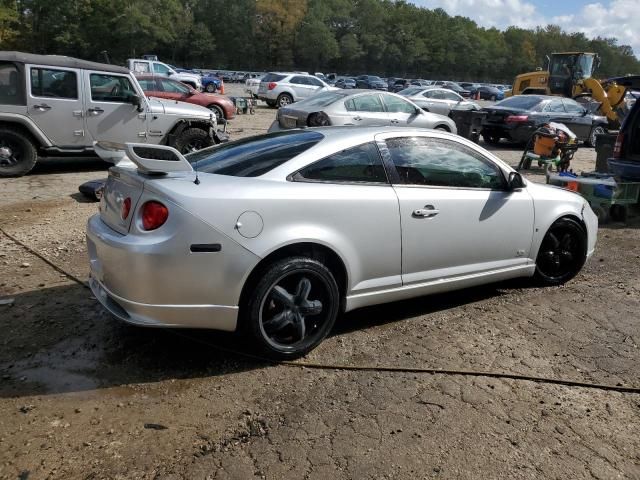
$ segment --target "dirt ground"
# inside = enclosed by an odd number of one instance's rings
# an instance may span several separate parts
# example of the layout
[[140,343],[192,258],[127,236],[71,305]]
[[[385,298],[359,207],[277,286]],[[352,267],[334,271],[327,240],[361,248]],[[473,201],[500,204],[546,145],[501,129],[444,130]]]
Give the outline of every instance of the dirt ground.
[[[240,337],[213,332],[142,329],[124,325],[104,313],[92,293],[0,233],[0,479],[343,479],[640,479],[640,394],[478,376],[305,368],[264,363],[231,353],[227,349],[248,351]],[[563,287],[538,289],[519,281],[358,310],[341,317],[332,335],[303,361],[335,365],[388,366],[503,372],[639,388],[640,232],[636,221],[610,225],[600,228],[596,254],[577,278]],[[106,176],[106,165],[97,160],[44,160],[29,177],[0,180],[0,226],[8,233],[83,281],[89,275],[83,234],[87,218],[97,211],[97,204],[86,202],[76,189],[81,182]],[[276,112],[261,105],[255,115],[242,115],[228,125],[233,139],[266,131]],[[575,170],[593,170],[596,153],[585,147],[574,162]],[[497,155],[515,165],[521,150],[506,146],[494,149]],[[532,172],[528,177],[543,182],[542,174]]]

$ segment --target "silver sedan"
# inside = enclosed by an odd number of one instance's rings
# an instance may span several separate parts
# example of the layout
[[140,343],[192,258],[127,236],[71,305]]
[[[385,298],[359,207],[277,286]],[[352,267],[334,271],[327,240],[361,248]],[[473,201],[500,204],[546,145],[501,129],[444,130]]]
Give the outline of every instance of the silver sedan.
[[99,212],[89,220],[87,231],[91,289],[106,309],[125,322],[148,326],[203,328],[246,331],[265,354],[278,358],[292,358],[309,352],[326,337],[340,314],[357,308],[518,277],[535,277],[540,284],[559,285],[576,276],[596,246],[597,219],[583,197],[566,190],[528,182],[492,154],[464,138],[435,130],[385,127],[334,127],[291,130],[247,138],[195,152],[185,157],[170,147],[142,144],[97,144],[96,151],[105,159],[118,164],[110,169]]
[[479,110],[480,106],[476,103],[465,99],[457,93],[451,90],[439,87],[414,87],[410,87],[397,93],[407,98],[426,111],[448,116],[452,109],[469,110]]
[[343,126],[347,125],[360,126],[406,126],[420,128],[432,128],[454,133],[457,132],[455,124],[450,118],[444,116],[426,112],[414,103],[397,94],[367,90],[356,89],[324,92],[302,101],[292,104],[285,108],[279,109],[276,119],[270,127],[269,132],[299,127],[332,126]]

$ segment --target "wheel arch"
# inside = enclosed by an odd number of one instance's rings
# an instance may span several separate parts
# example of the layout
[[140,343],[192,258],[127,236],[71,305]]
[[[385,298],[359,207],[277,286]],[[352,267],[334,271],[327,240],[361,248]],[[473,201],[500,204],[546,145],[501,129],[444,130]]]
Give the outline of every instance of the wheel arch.
[[533,248],[531,253],[534,260],[537,258],[542,241],[549,230],[555,223],[562,219],[570,219],[576,221],[580,226],[588,239],[588,229],[586,224],[583,219],[574,212],[567,212],[565,211],[554,216],[552,220],[548,222],[542,227],[538,227],[538,231],[534,241]]
[[162,139],[159,143],[162,145],[174,145],[176,140],[180,135],[184,131],[189,128],[200,128],[208,132],[212,125],[205,120],[195,119],[197,120],[189,119],[179,119],[174,125]]
[[311,241],[298,242],[280,246],[261,259],[253,268],[244,281],[239,300],[239,305],[242,307],[245,302],[246,296],[253,292],[253,287],[268,266],[274,262],[285,258],[297,256],[303,256],[317,260],[324,264],[332,273],[338,285],[341,301],[341,311],[344,307],[344,301],[347,292],[349,277],[345,262],[341,256],[333,249],[324,244]]
[[36,148],[50,147],[52,144],[46,136],[37,127],[30,119],[19,116],[12,116],[2,115],[0,118],[0,127],[5,128],[10,128],[20,132],[28,136],[33,141]]

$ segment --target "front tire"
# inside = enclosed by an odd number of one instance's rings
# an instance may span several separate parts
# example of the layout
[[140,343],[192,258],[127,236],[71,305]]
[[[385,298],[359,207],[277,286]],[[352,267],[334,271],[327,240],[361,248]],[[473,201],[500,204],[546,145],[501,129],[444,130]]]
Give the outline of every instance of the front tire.
[[550,227],[542,241],[536,261],[535,279],[543,285],[560,285],[574,278],[579,272],[586,261],[587,245],[587,236],[585,230],[577,221],[570,218],[561,218]]
[[212,104],[207,107],[207,108],[213,112],[215,114],[216,118],[216,123],[220,123],[220,119],[226,119],[225,115],[224,114],[224,110],[218,105]]
[[275,262],[267,268],[241,306],[241,318],[259,349],[270,358],[279,359],[293,359],[304,355],[321,343],[331,330],[339,313],[340,299],[339,290],[333,274],[325,265],[318,261],[307,257],[290,257]]
[[37,150],[36,146],[30,138],[20,131],[9,128],[0,128],[0,177],[17,177],[22,176],[30,172],[37,162]]
[[185,129],[175,141],[174,146],[180,153],[185,154],[193,152],[210,146],[214,144],[214,142],[205,130],[198,128],[188,128],[190,129]]

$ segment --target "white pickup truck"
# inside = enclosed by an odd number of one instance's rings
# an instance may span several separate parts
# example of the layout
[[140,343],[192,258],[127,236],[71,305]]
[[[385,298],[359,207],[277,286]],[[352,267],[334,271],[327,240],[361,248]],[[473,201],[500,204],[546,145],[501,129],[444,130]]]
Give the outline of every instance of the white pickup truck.
[[173,79],[189,85],[198,90],[202,91],[202,81],[200,75],[188,73],[178,73],[168,65],[162,62],[143,59],[127,59],[127,66],[135,75],[148,74],[171,77]]

